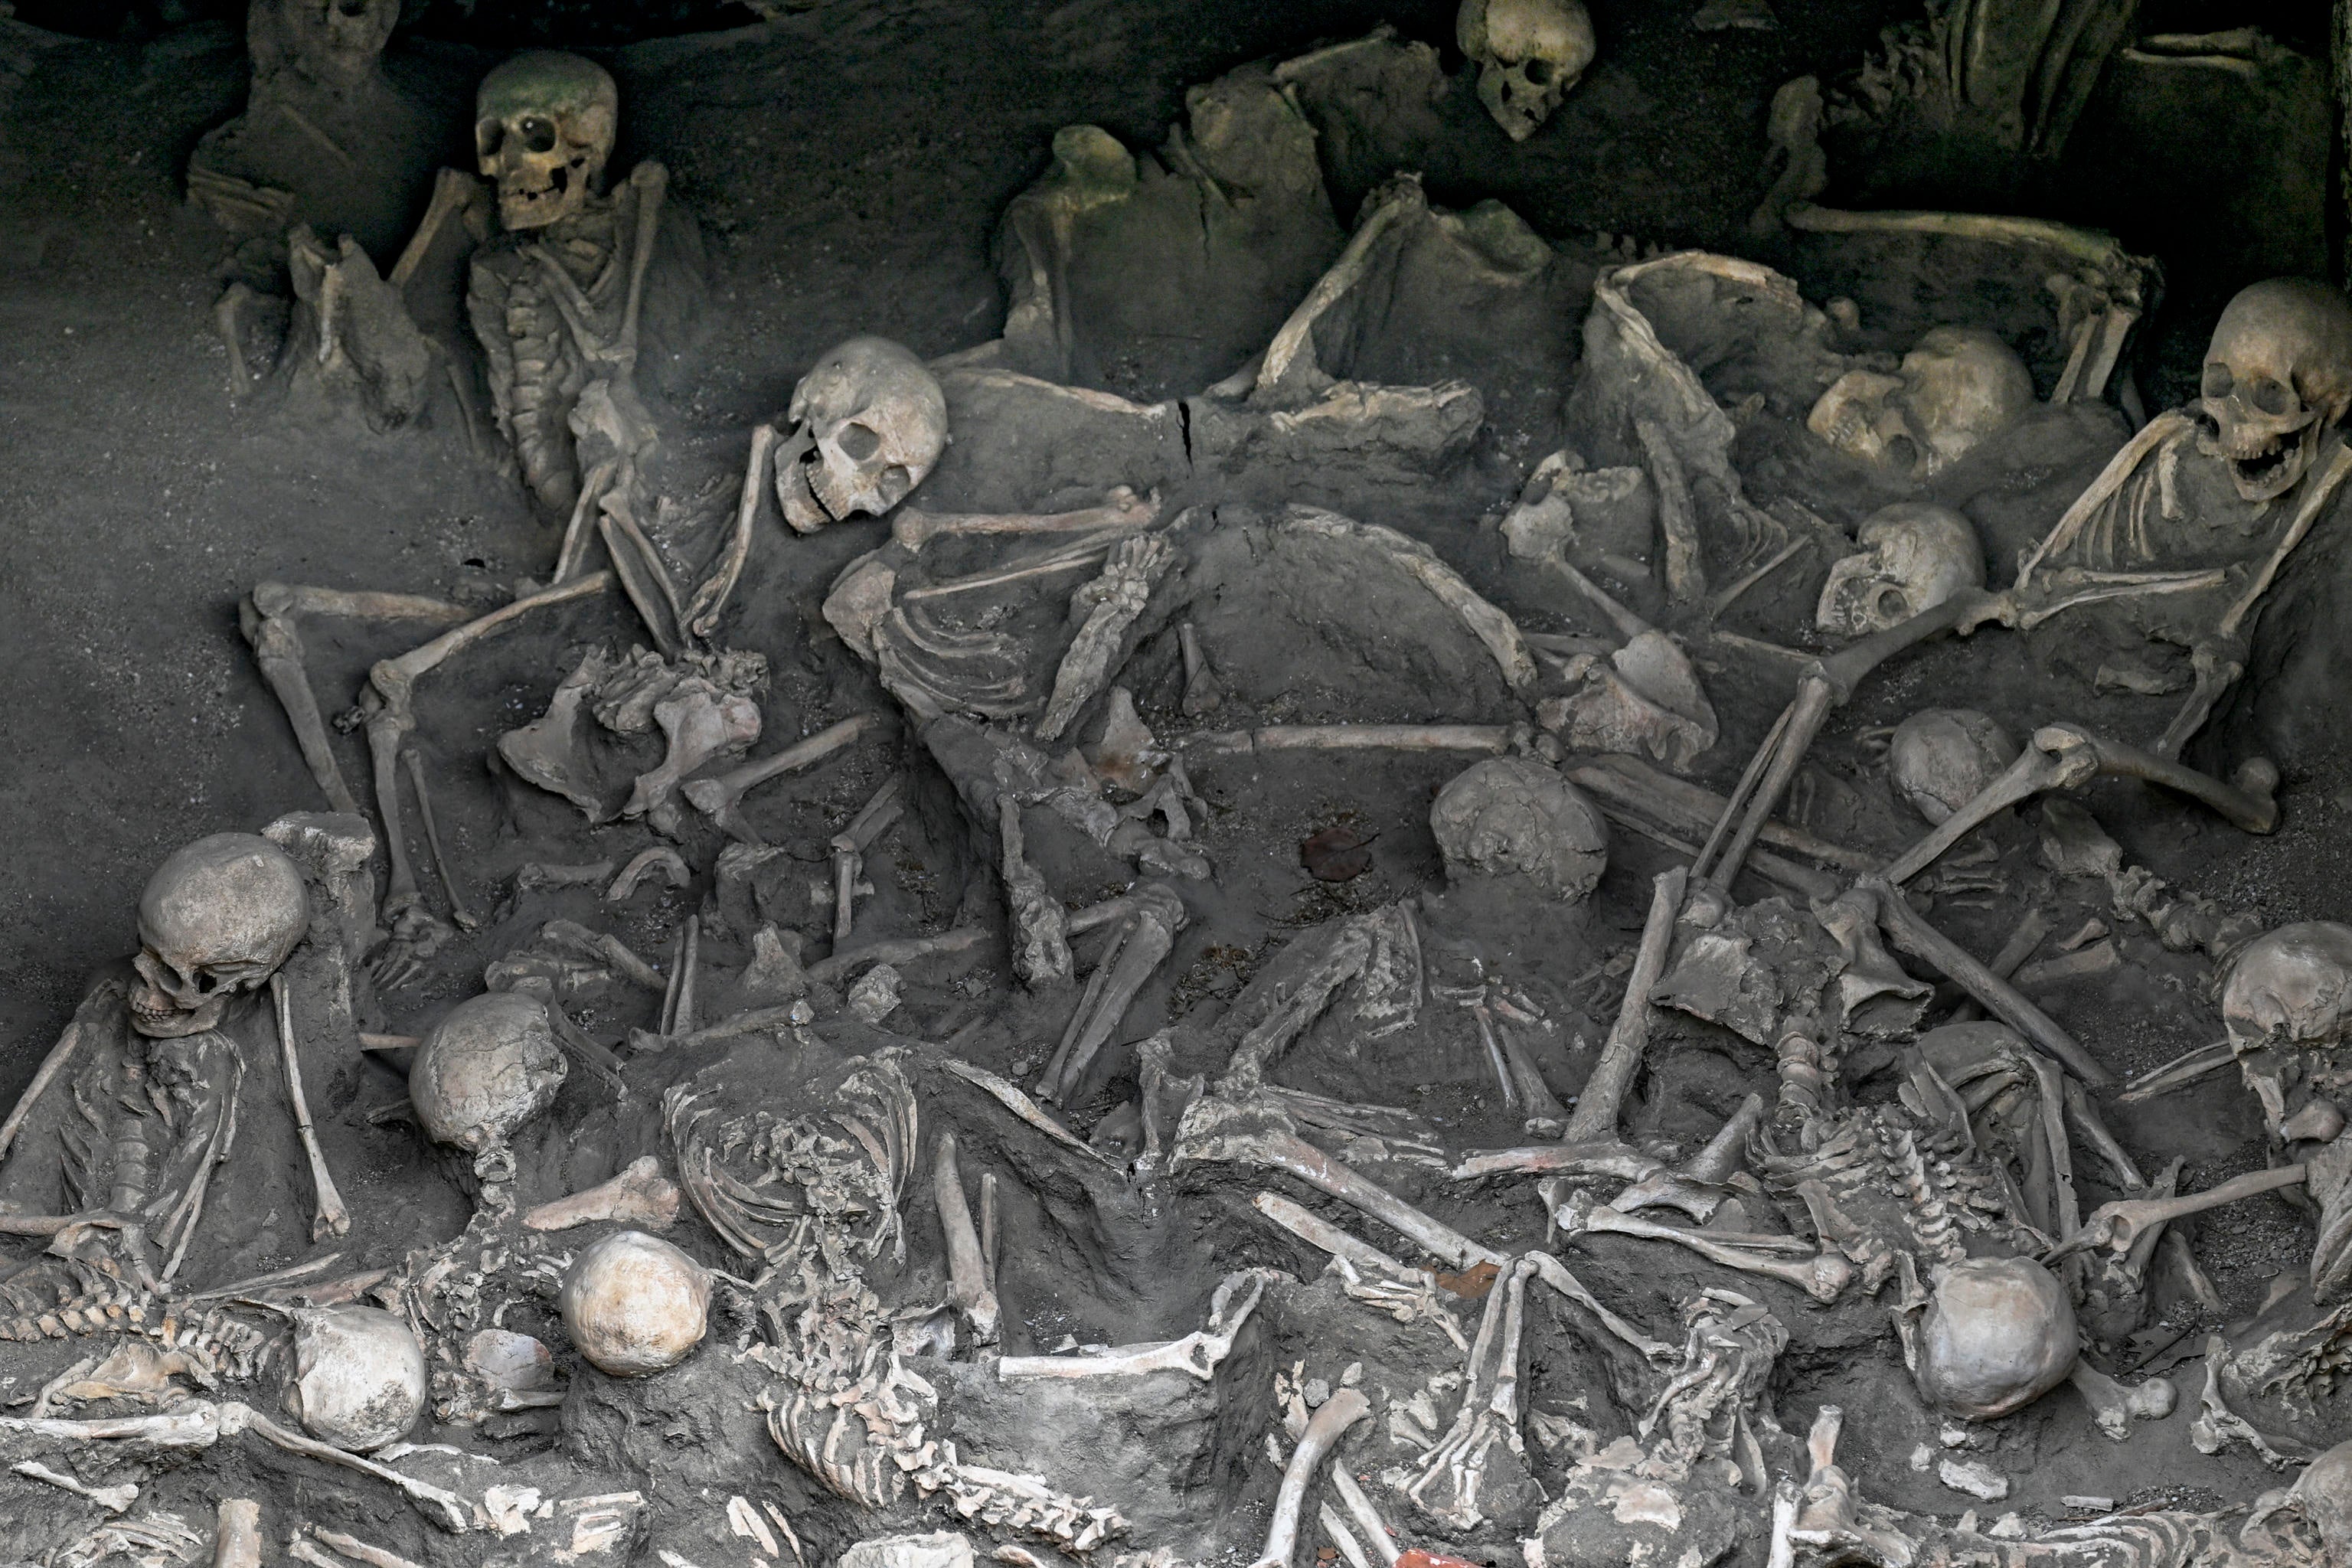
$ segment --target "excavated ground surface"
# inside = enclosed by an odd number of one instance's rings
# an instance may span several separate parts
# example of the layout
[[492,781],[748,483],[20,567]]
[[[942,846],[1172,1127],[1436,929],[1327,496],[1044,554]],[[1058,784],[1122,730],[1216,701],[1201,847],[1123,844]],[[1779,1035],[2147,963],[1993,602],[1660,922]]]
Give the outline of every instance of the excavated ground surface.
[[[194,837],[318,805],[316,791],[236,628],[236,599],[258,580],[431,593],[485,604],[549,563],[552,536],[448,427],[371,434],[353,418],[301,412],[269,392],[234,405],[211,315],[218,238],[180,196],[186,151],[238,102],[244,58],[229,32],[204,25],[129,46],[0,25],[0,811],[12,852],[0,866],[0,1102],[30,1076],[94,966],[128,950],[136,889],[164,853]],[[813,354],[850,332],[877,331],[937,355],[993,336],[1004,305],[989,245],[1004,204],[1038,174],[1054,129],[1086,121],[1153,145],[1195,82],[1389,19],[1411,36],[1446,38],[1451,6],[1034,5],[1016,12],[905,2],[634,46],[614,60],[626,106],[621,157],[661,157],[710,241],[719,287],[708,332],[670,376],[675,471],[731,486],[750,424],[774,416]],[[1526,985],[1560,1026],[1547,1072],[1564,1095],[1589,1071],[1662,858],[1622,837],[1592,906],[1551,925],[1445,890],[1425,806],[1449,763],[1203,768],[1220,890],[1185,934],[1124,1037],[1209,1017],[1301,928],[1420,893],[1435,950],[1474,954]],[[1884,19],[1868,5],[1783,5],[1781,32],[1689,34],[1676,7],[1595,5],[1604,56],[1551,128],[1515,151],[1488,127],[1429,179],[1439,201],[1498,196],[1565,247],[1596,231],[1731,249],[1754,200],[1764,104],[1786,78],[1849,65]],[[635,628],[617,600],[489,644],[423,686],[419,742],[455,858],[488,922],[362,1026],[413,1033],[478,986],[482,966],[559,916],[598,922],[659,959],[708,884],[604,907],[591,891],[505,900],[522,864],[626,858],[650,840],[640,827],[586,828],[567,805],[481,766],[497,735],[533,717],[587,644],[627,645]],[[1181,1335],[1197,1324],[1220,1270],[1264,1261],[1310,1276],[1313,1265],[1249,1215],[1247,1185],[1196,1179],[1175,1215],[1121,1210],[1118,1247],[1092,1247],[1068,1190],[1033,1219],[1047,1247],[1008,1279],[1008,1351]],[[2102,784],[2086,798],[2134,860],[2268,924],[2337,916],[2352,860],[2352,777],[2318,758],[2288,773],[2283,830],[2258,841],[2131,786]],[[1874,1500],[1952,1515],[1965,1502],[1909,1463],[1935,1436],[1875,1306],[1818,1312],[1786,1288],[1748,1284],[1793,1330],[1772,1394],[1792,1432],[1832,1398],[1849,1411],[1847,1460]],[[2010,1506],[2060,1518],[2062,1495],[2244,1500],[2270,1480],[2250,1459],[2209,1460],[2189,1447],[2195,1368],[2176,1416],[2111,1447],[2066,1393],[2005,1426],[1988,1458],[2017,1483]],[[815,598],[874,531],[865,523],[803,542],[763,529],[733,640],[772,661],[761,749],[886,700],[814,615]],[[761,1484],[781,1464],[755,1426],[713,1412],[746,1396],[705,1360],[690,1373],[566,1413],[574,1449],[723,1491]],[[953,1391],[964,1418],[1025,1467],[1148,1470],[1155,1423],[1217,1430],[1249,1536],[1276,1475],[1254,1451],[1265,1411],[1139,1410],[1055,1436],[982,1388]],[[1864,738],[1922,706],[1966,701],[2029,719],[2037,698],[2020,661],[1979,643],[1932,647],[1877,679],[1817,743],[1824,772],[1882,793]],[[1298,1086],[1421,1110],[1460,1149],[1519,1142],[1459,1020],[1425,1054],[1331,1063],[1302,1047]],[[382,1068],[335,1108],[362,1246],[439,1239],[464,1220],[405,1126],[362,1124],[403,1089]],[[1353,509],[1428,539],[1535,630],[1591,630],[1537,593],[1514,597],[1486,517],[1507,503],[1535,455],[1486,441],[1448,484]],[[2137,1072],[2217,1034],[2211,1004],[2137,949],[2148,966],[2050,987],[2038,998],[2118,1074]],[[1771,1075],[1767,1057],[1676,1015],[1662,1022],[1628,1133],[1692,1144]],[[825,876],[824,840],[913,749],[894,732],[819,773],[768,787],[753,815],[793,864],[761,912],[819,933],[799,886]],[[1061,1012],[995,1008],[1001,964],[916,973],[890,1029],[1015,1073],[1059,1034]],[[2231,1077],[2116,1118],[2142,1163],[2180,1153],[2192,1192],[2263,1163],[2259,1112]],[[1349,1358],[1403,1384],[1438,1363],[1322,1284],[1286,1299],[1250,1355],[1330,1377]],[[874,868],[873,929],[935,929],[959,917],[973,853],[939,788]],[[378,1497],[316,1487],[273,1457],[229,1462],[225,1448],[153,1494],[194,1515],[237,1486],[295,1499],[420,1554],[437,1539]],[[2308,1254],[2311,1221],[2267,1196],[2198,1226],[2198,1251],[2235,1317]],[[1720,1275],[1643,1244],[1597,1239],[1572,1258],[1611,1304],[1671,1340],[1681,1298]],[[1532,1321],[1528,1407],[1601,1415],[1573,1402],[1603,1373],[1569,1312],[1546,1305]],[[1525,1183],[1464,1196],[1387,1166],[1383,1177],[1498,1247],[1534,1245],[1543,1217]],[[543,1173],[550,1196],[658,1142],[647,1106],[709,1058],[640,1066],[638,1107]],[[1714,692],[1726,733],[1702,772],[1722,788],[1786,694],[1730,677]],[[311,677],[331,715],[400,633],[313,636]],[[1308,878],[1298,845],[1343,823],[1373,834],[1370,870],[1340,885]],[[407,61],[420,76],[469,79],[488,57],[434,43]],[[70,1358],[27,1353],[22,1371],[0,1358],[0,1400],[18,1399]],[[1947,929],[1974,952],[2000,946],[1995,918],[1951,909]],[[2174,1310],[2140,1359],[2201,1343],[2194,1312]],[[970,1100],[944,1114],[973,1141],[1003,1138],[993,1107]],[[909,1210],[918,1275],[939,1268],[929,1196]],[[644,996],[582,1019],[606,1040],[646,1020]],[[2151,708],[2064,714],[2145,739]],[[821,1510],[810,1546],[827,1556],[856,1525]],[[687,857],[704,875],[721,840],[698,825]],[[1328,658],[1300,681],[1345,688],[1349,669]],[[2008,826],[2010,863],[2031,864],[2032,833]],[[2207,323],[2177,319],[2158,331],[2200,342]],[[2102,911],[2087,899],[2053,920],[2070,928]],[[357,735],[341,742],[347,773],[364,775]],[[951,467],[927,500],[961,503]]]

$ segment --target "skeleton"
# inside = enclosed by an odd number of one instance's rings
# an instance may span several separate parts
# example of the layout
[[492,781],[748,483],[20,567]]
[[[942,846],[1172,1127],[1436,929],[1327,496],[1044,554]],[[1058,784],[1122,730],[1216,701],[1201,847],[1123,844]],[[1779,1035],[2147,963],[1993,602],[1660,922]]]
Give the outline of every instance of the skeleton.
[[[503,233],[477,250],[471,260],[467,309],[488,361],[494,410],[532,492],[553,515],[570,514],[586,500],[575,447],[575,413],[596,406],[589,388],[603,382],[603,401],[635,426],[607,461],[633,466],[650,439],[629,386],[636,358],[646,285],[664,217],[667,172],[648,160],[608,198],[601,187],[617,127],[618,90],[604,69],[574,56],[535,50],[516,56],[486,77],[478,93],[475,132],[478,169],[494,186]],[[453,201],[437,203],[415,245],[425,243]],[[604,484],[625,494],[625,476],[607,470]]]
[[1581,0],[1464,0],[1456,17],[1456,37],[1462,51],[1479,68],[1478,96],[1497,125],[1515,142],[1523,142],[1535,132],[1571,91],[1596,56],[1592,22]]
[[1954,1527],[1930,1516],[1906,1514],[1864,1500],[1834,1457],[1843,1412],[1833,1405],[1820,1408],[1810,1437],[1811,1472],[1801,1489],[1785,1480],[1775,1510],[1773,1561],[1816,1568],[1857,1562],[1876,1568],[1954,1568],[1971,1563],[2003,1568],[2073,1568],[2076,1565],[2110,1564],[2137,1568],[2271,1568],[2274,1565],[2339,1562],[2347,1545],[2347,1458],[2340,1447],[2318,1458],[2294,1487],[2264,1493],[2248,1509],[2214,1513],[2139,1509],[2032,1532],[1979,1531],[1971,1514]]
[[[10,1207],[0,1231],[49,1239],[49,1257],[16,1267],[0,1287],[15,1337],[153,1322],[169,1315],[156,1300],[193,1255],[202,1274],[237,1267],[246,1254],[193,1247],[215,1176],[236,1152],[239,1195],[298,1213],[306,1164],[322,1233],[344,1216],[303,1104],[289,1003],[281,984],[271,1005],[257,1005],[256,992],[277,979],[312,930],[312,901],[302,868],[270,838],[231,833],[200,840],[170,858],[150,880],[140,903],[141,948],[131,976],[101,980],[0,1130]],[[339,936],[322,934],[303,959],[306,997],[318,982],[348,984]],[[304,842],[304,819],[291,818],[271,829],[303,849],[334,854],[331,832]],[[313,1065],[334,1060],[332,1036],[310,1028]],[[349,917],[350,887],[337,887],[332,917]],[[286,1111],[266,1115],[267,1098],[282,1098]]]
[[[2127,443],[2021,565],[2014,595],[2024,605],[2083,600],[2096,605],[2091,636],[2072,629],[2072,647],[2047,643],[2048,657],[2081,666],[2101,658],[2099,682],[2152,693],[2191,690],[2154,751],[2177,756],[2246,668],[2261,604],[2293,552],[2334,504],[2352,461],[2334,432],[2352,405],[2352,305],[2322,287],[2281,279],[2248,288],[2224,311],[2207,351],[2203,395],[2196,408],[2160,415]],[[2273,509],[2288,502],[2283,527]],[[2174,667],[2185,652],[2187,678]]]

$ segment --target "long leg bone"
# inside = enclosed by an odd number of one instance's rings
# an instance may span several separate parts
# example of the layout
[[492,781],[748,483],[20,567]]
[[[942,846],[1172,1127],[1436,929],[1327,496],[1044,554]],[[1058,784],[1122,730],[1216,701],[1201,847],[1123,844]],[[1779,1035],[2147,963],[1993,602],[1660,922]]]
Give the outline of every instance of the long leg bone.
[[603,571],[524,597],[448,631],[398,658],[377,662],[369,672],[374,704],[366,724],[379,811],[383,822],[389,873],[383,907],[386,924],[398,939],[420,941],[429,921],[423,910],[401,823],[394,765],[399,750],[415,728],[413,700],[415,682],[457,654],[498,633],[531,610],[599,595],[611,585],[613,574]]
[[480,921],[465,902],[439,835],[418,751],[412,745],[403,747],[402,757],[415,799],[428,849],[457,925],[465,930],[478,929]]
[[987,1281],[987,1271],[980,1243],[961,1184],[955,1136],[951,1131],[942,1131],[935,1155],[934,1192],[945,1237],[952,1284],[950,1294],[978,1343],[993,1343],[998,1336],[1000,1306]]
[[666,1230],[676,1221],[680,1190],[663,1175],[658,1159],[649,1155],[638,1158],[609,1181],[525,1211],[521,1223],[535,1231],[560,1231],[585,1224],[612,1222],[653,1231]]
[[312,614],[371,620],[419,620],[446,625],[463,621],[469,614],[463,607],[430,597],[394,594],[346,592],[269,583],[257,584],[239,608],[240,628],[265,679],[288,715],[307,765],[334,810],[358,815],[361,811],[333,756],[325,724],[308,678],[299,632],[299,616]]
[[1997,1018],[2016,1029],[2036,1047],[2064,1064],[2068,1069],[2094,1088],[2106,1088],[2115,1082],[2114,1075],[2083,1048],[2058,1023],[1982,963],[1937,931],[1912,910],[1900,890],[1881,878],[1864,878],[1855,884],[1857,892],[1875,895],[1880,923],[1897,946],[1916,956],[1958,985]]
[[[1050,1100],[1065,1100],[1076,1092],[1090,1067],[1154,972],[1172,950],[1176,935],[1188,922],[1182,900],[1164,883],[1153,882],[1114,902],[1126,907],[1124,929],[1113,950],[1098,965],[1055,1055],[1041,1079],[1040,1092]],[[1073,920],[1073,931],[1087,929]]]
[[997,1362],[1000,1382],[1040,1377],[1079,1378],[1098,1375],[1130,1375],[1163,1371],[1184,1372],[1204,1383],[1211,1381],[1262,1296],[1266,1276],[1261,1272],[1234,1277],[1226,1286],[1246,1279],[1246,1295],[1236,1304],[1228,1304],[1217,1310],[1208,1329],[1198,1331],[1177,1341],[1124,1346],[1101,1354],[1003,1357]]
[[1580,1143],[1614,1141],[1622,1102],[1640,1068],[1646,1047],[1652,1011],[1650,994],[1663,974],[1675,924],[1682,908],[1689,874],[1678,867],[1661,873],[1654,881],[1653,900],[1619,1014],[1600,1058],[1582,1090],[1563,1135],[1563,1142]]
[[1347,724],[1266,726],[1252,730],[1223,731],[1195,731],[1171,739],[1176,746],[1213,755],[1244,755],[1286,751],[1349,751],[1460,752],[1499,755],[1509,751],[1520,730],[1515,726],[1464,724]]
[[317,1211],[311,1231],[313,1242],[349,1234],[351,1220],[331,1174],[313,1127],[303,1086],[289,991],[282,974],[272,974],[270,984],[293,1118],[310,1163],[316,1194]]
[[1832,656],[1812,661],[1800,679],[1797,693],[1751,762],[1706,847],[1721,844],[1719,857],[1694,868],[1692,874],[1727,892],[1766,823],[1776,811],[1829,710],[1848,700],[1863,679],[1886,660],[1909,648],[1983,616],[1992,602],[1989,595],[1961,591],[1949,599],[1895,626],[1860,639]]
[[740,812],[740,799],[749,790],[773,778],[828,758],[880,723],[877,715],[862,713],[842,721],[766,758],[745,764],[719,776],[689,781],[681,787],[689,803],[738,841],[757,846],[760,839]]
[[1802,1261],[1775,1259],[1713,1238],[1706,1233],[1682,1229],[1634,1215],[1625,1215],[1606,1206],[1568,1203],[1558,1205],[1559,1228],[1570,1235],[1606,1233],[1675,1242],[1720,1265],[1790,1284],[1824,1306],[1832,1302],[1855,1275],[1854,1268],[1833,1249],[1826,1246]]
[[901,776],[895,774],[876,792],[846,826],[829,842],[834,866],[834,943],[836,950],[845,947],[853,931],[856,892],[863,871],[863,853],[902,815]]
[[1284,1172],[1379,1220],[1459,1269],[1483,1261],[1505,1268],[1511,1258],[1452,1229],[1328,1155],[1262,1112],[1204,1098],[1191,1111],[1177,1152],[1179,1160],[1237,1162]]
[[1330,1396],[1310,1420],[1286,1468],[1264,1551],[1251,1568],[1290,1568],[1307,1490],[1316,1471],[1349,1428],[1370,1414],[1370,1401],[1357,1389],[1340,1388]]

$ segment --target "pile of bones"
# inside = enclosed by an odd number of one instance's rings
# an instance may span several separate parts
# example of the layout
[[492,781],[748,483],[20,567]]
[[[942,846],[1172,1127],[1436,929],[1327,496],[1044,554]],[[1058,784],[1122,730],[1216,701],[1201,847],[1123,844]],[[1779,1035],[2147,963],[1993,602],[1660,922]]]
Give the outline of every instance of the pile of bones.
[[[654,163],[606,183],[618,94],[593,64],[525,54],[482,83],[479,175],[444,174],[415,254],[459,244],[497,439],[551,521],[551,563],[499,604],[268,582],[251,588],[242,626],[324,800],[183,847],[145,884],[131,960],[98,979],[0,1128],[0,1557],[51,1564],[918,1564],[1122,1563],[2352,1563],[2352,1156],[2344,1131],[2352,925],[2263,923],[2129,859],[2092,807],[2178,836],[2273,832],[2277,769],[2186,763],[2346,510],[2352,306],[2315,283],[2257,284],[2220,318],[2192,404],[2133,419],[2104,398],[2153,266],[2054,224],[1949,224],[2041,315],[2029,363],[1996,321],[1903,321],[1734,256],[1549,244],[1497,203],[1444,211],[1405,173],[1375,183],[1343,229],[1315,160],[1342,114],[1465,87],[1515,140],[1541,124],[1594,51],[1580,6],[1470,0],[1462,20],[1474,85],[1390,33],[1217,80],[1156,153],[1073,126],[1001,234],[1012,305],[1001,337],[932,363],[875,336],[829,350],[750,442],[740,487],[677,481],[635,363],[659,247],[691,229]],[[394,287],[348,245],[301,289],[286,363],[381,368],[412,328]],[[530,686],[534,714],[474,756],[425,742],[453,665]],[[2269,1289],[2225,1304],[2188,1216],[2237,1204],[2269,1241]],[[1229,362],[1104,384],[1184,309],[1254,335]],[[494,784],[504,831],[436,814],[426,763]],[[350,704],[304,649],[326,629],[379,651]],[[1114,287],[1138,254],[1200,271],[1156,304]],[[1851,244],[1900,246],[1865,213]]]

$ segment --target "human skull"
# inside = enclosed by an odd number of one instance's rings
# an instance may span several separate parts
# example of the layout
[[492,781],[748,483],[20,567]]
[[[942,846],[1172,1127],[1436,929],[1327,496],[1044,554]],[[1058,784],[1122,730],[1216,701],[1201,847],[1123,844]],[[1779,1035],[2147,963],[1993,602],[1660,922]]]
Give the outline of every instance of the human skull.
[[667,1242],[634,1230],[615,1232],[581,1252],[567,1273],[559,1296],[559,1310],[572,1339],[589,1363],[612,1376],[638,1376],[662,1371],[681,1362],[705,1336],[711,1276],[691,1258]]
[[1886,756],[1888,778],[1897,793],[1932,825],[1941,825],[2000,775],[2019,756],[2019,745],[1995,720],[1977,710],[1933,709],[1912,715],[1895,730]]
[[2352,304],[2334,288],[2302,279],[2276,279],[2252,285],[2238,293],[2223,311],[2210,340],[2202,371],[2200,408],[2214,427],[2200,449],[2225,461],[2238,493],[2247,501],[2268,502],[2293,489],[2311,465],[2322,437],[2352,411]]
[[2352,1441],[2333,1447],[2310,1462],[2292,1488],[2292,1497],[2318,1533],[2330,1568],[2352,1568]]
[[828,350],[797,384],[786,415],[806,438],[797,460],[779,461],[775,486],[786,520],[797,531],[808,533],[856,514],[880,515],[898,504],[932,469],[949,440],[945,397],[937,381],[909,350],[879,337],[861,336]]
[[1964,590],[1982,588],[1985,580],[1982,551],[1973,525],[1958,512],[1928,503],[1899,503],[1880,510],[1863,522],[1856,540],[1864,549],[1833,563],[1818,601],[1815,625],[1823,631],[1852,637],[1886,629],[1942,604]]
[[1524,879],[1545,898],[1570,903],[1583,898],[1597,885],[1607,865],[1607,836],[1603,816],[1582,794],[1549,766],[1528,758],[1495,758],[1476,763],[1450,781],[1440,792],[1432,809],[1431,825],[1452,879]]
[[1456,17],[1458,46],[1479,67],[1478,96],[1495,121],[1515,142],[1527,140],[1560,104],[1595,58],[1596,44],[1591,18],[1582,0],[1463,0]]
[[544,1003],[519,991],[478,995],[457,1005],[425,1036],[411,1061],[408,1088],[419,1124],[430,1138],[478,1155],[502,1148],[515,1131],[551,1104],[566,1077],[567,1062],[556,1041]]
[[256,0],[247,9],[247,45],[257,78],[272,76],[288,68],[326,88],[349,91],[372,75],[402,12],[401,0]]
[[152,875],[140,899],[138,922],[142,948],[133,963],[142,982],[128,998],[132,1027],[149,1037],[177,1037],[217,1027],[231,996],[258,988],[284,962],[309,930],[310,901],[300,871],[285,851],[258,835],[230,833],[205,837],[173,854]]
[[2222,1013],[2229,1038],[2239,1056],[2267,1044],[2327,1047],[2339,1043],[2351,1021],[2347,1004],[2352,1002],[2352,926],[2329,921],[2284,925],[2249,942],[2232,966],[2222,993]]
[[2016,420],[2035,402],[2032,376],[2021,358],[1996,334],[1979,329],[1941,326],[1923,333],[1893,375],[1864,370],[1850,371],[1825,391],[1806,417],[1812,434],[1886,479],[1914,481],[1930,478]]
[[2049,1269],[2032,1259],[2016,1256],[1967,1258],[1941,1271],[1914,1336],[1912,1368],[1919,1394],[1931,1408],[1965,1420],[1983,1422],[2017,1411],[2065,1380],[2080,1354],[2077,1323],[2067,1290]]
[[423,1347],[404,1320],[374,1307],[345,1305],[297,1311],[294,1338],[297,1373],[286,1398],[289,1408],[311,1436],[345,1449],[366,1451],[384,1447],[407,1435],[422,1414],[430,1386]]
[[617,125],[618,90],[611,74],[593,62],[568,53],[536,50],[517,54],[491,71],[478,89],[475,135],[478,173],[496,183],[500,222],[509,232],[541,228],[578,213],[598,187],[614,145]]

